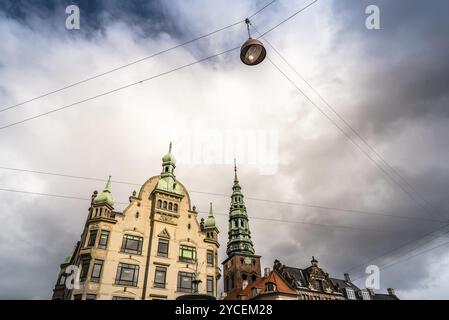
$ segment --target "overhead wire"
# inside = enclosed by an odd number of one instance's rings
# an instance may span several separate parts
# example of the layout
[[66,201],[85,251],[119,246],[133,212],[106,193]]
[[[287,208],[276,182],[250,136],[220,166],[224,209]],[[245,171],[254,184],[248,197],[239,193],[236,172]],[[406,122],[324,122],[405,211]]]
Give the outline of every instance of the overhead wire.
[[[330,211],[334,211],[352,214],[359,214],[373,216],[381,216],[398,219],[414,220],[434,222],[442,223],[446,223],[446,221],[428,218],[414,217],[399,215],[390,213],[371,211],[342,208],[313,204],[287,201],[283,201],[272,199],[265,199],[257,197],[245,196],[247,200],[278,204],[290,206],[296,206]],[[20,172],[53,176],[60,177],[93,181],[106,182],[106,179],[68,174],[43,171],[9,167],[4,166],[0,166],[0,170],[6,170]],[[192,189],[188,192],[192,193],[203,194],[228,198],[229,194],[201,191]],[[119,184],[134,186],[142,186],[138,183],[120,180],[112,180],[111,182]]]
[[[139,63],[176,49],[187,45],[199,40],[203,39],[220,32],[233,27],[242,23],[246,20],[242,19],[226,26],[215,30],[184,42],[160,51],[144,57],[137,59],[125,64],[119,66],[72,83],[51,91],[44,93],[40,95],[20,102],[9,106],[5,106],[0,109],[0,113],[23,105],[51,95],[65,90],[87,82],[126,68]],[[270,2],[254,13],[249,17],[253,17],[261,12],[274,3],[276,0]]]

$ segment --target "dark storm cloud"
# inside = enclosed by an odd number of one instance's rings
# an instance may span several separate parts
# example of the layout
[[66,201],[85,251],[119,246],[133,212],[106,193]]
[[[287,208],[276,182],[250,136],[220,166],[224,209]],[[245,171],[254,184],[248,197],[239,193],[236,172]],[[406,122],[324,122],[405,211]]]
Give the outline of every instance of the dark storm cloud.
[[80,10],[80,33],[88,36],[99,31],[105,32],[108,26],[111,22],[118,23],[122,23],[134,28],[141,32],[140,36],[145,37],[157,36],[161,33],[167,33],[174,37],[182,37],[182,28],[173,21],[170,16],[164,1],[157,0],[147,1],[143,0],[123,1],[96,0],[60,1],[41,1],[21,0],[17,1],[11,0],[0,2],[0,12],[3,12],[9,18],[15,19],[33,28],[42,27],[35,23],[45,21],[47,24],[57,30],[63,31],[65,27],[65,19],[69,16],[65,12],[66,7],[73,4],[78,6]]
[[[171,136],[166,127],[196,124],[203,128],[264,128],[272,122],[280,127],[280,167],[275,176],[263,176],[242,166],[239,175],[245,196],[390,213],[410,217],[447,219],[449,180],[447,137],[449,133],[447,100],[448,76],[447,6],[445,1],[369,1],[335,0],[329,15],[325,10],[329,4],[323,1],[274,32],[272,42],[285,44],[278,47],[295,66],[299,62],[315,63],[319,75],[313,78],[316,85],[329,84],[321,92],[435,208],[428,213],[394,184],[301,96],[268,63],[252,69],[244,68],[234,55],[210,69],[193,69],[153,84],[66,112],[1,132],[3,164],[98,177],[112,174],[122,180],[141,182],[159,172],[160,159]],[[0,5],[0,21],[13,31],[9,40],[19,48],[0,56],[1,72],[9,82],[0,85],[1,94],[10,102],[22,99],[23,90],[11,90],[12,84],[32,87],[26,80],[29,71],[46,84],[38,88],[43,91],[74,80],[63,75],[76,65],[75,79],[128,61],[132,57],[166,48],[177,42],[231,23],[254,11],[257,2],[143,1],[80,1],[82,36],[58,46],[60,38],[67,37],[64,26],[66,2],[3,1]],[[256,252],[263,256],[262,264],[271,268],[274,258],[292,266],[307,267],[313,254],[325,270],[335,276],[437,228],[438,224],[432,222],[350,214],[248,200],[246,202],[250,216],[354,227],[348,229],[250,219],[251,229]],[[1,193],[6,229],[0,236],[0,258],[3,275],[0,297],[49,298],[59,264],[79,238],[87,207],[85,203],[12,196]],[[395,287],[404,294],[425,288],[445,252],[436,251],[390,269],[381,275],[382,287]],[[233,178],[232,165],[181,165],[177,166],[177,176],[189,190],[201,190],[229,194]],[[87,186],[75,180],[51,180],[41,175],[31,182],[15,181],[18,173],[2,175],[2,185],[27,190],[89,197],[92,189],[100,189],[103,185],[94,183]],[[318,26],[303,21],[314,14],[327,20],[335,32],[331,33],[329,49],[322,52],[297,51],[296,42],[326,39]],[[238,27],[186,49],[204,53],[230,42],[240,43],[244,28]],[[260,16],[262,29],[273,24],[302,6],[302,2],[282,1]],[[218,212],[228,212],[229,198],[192,194],[192,202],[205,212],[210,200]],[[376,3],[381,7],[381,31],[370,31],[365,28],[365,6]],[[220,224],[221,259],[225,254],[227,226],[226,216],[216,216]],[[126,201],[133,188],[113,185],[116,201]],[[57,38],[48,42],[49,52],[38,46],[16,44],[41,38],[45,47],[47,38]],[[381,266],[397,257],[396,253],[372,262]],[[162,38],[166,33],[170,41],[144,46],[154,38]],[[141,68],[153,72],[159,66],[153,61]],[[121,42],[130,38],[131,49],[122,51]],[[172,54],[177,63],[184,63],[180,50]],[[82,42],[92,34],[100,41]],[[363,272],[363,266],[350,272],[355,276]],[[269,110],[259,110],[267,101],[271,103]],[[85,66],[86,59],[92,62],[93,71]],[[306,37],[299,36],[302,29],[307,29]],[[121,76],[137,75],[127,70]],[[161,57],[158,63],[170,68]],[[34,27],[45,24],[44,32]],[[93,53],[87,57],[83,54],[86,49]],[[28,63],[39,58],[37,66]],[[251,102],[257,107],[248,112]],[[49,181],[42,187],[39,181]]]
[[[449,22],[447,15],[449,3],[440,0],[429,2],[417,0],[409,1],[334,1],[334,18],[341,24],[334,40],[336,49],[342,53],[356,46],[360,55],[358,69],[352,74],[363,82],[365,98],[358,101],[362,113],[359,118],[364,120],[365,124],[360,123],[361,126],[367,126],[372,130],[383,130],[392,122],[424,116],[439,117],[448,117],[449,88],[449,41],[447,41],[447,30],[449,30]],[[368,30],[365,26],[365,8],[371,4],[378,5],[380,12],[381,30]]]
[[[391,144],[383,153],[386,158],[394,160],[393,165],[419,192],[415,200],[407,196],[365,157],[345,139],[338,133],[325,143],[307,146],[292,158],[301,159],[306,154],[313,156],[288,168],[301,173],[309,160],[314,162],[307,175],[296,174],[297,194],[306,195],[307,199],[319,198],[336,206],[357,207],[364,204],[377,211],[392,211],[397,214],[413,217],[436,217],[444,221],[449,217],[449,205],[446,191],[449,187],[449,174],[447,166],[439,164],[449,158],[442,136],[449,136],[447,121],[449,110],[449,44],[447,37],[449,22],[446,16],[449,8],[448,1],[334,1],[331,22],[338,29],[333,39],[334,53],[351,78],[344,79],[341,90],[350,90],[351,99],[345,110],[350,110],[350,122],[378,149]],[[438,228],[438,224],[380,218],[369,224],[385,229],[385,234],[359,233],[355,231],[342,234],[300,230],[292,226],[289,241],[301,243],[300,262],[291,253],[290,246],[277,243],[266,250],[266,258],[285,257],[285,262],[306,267],[313,252],[327,264],[321,266],[341,275],[348,268],[362,264],[354,273],[360,275],[365,267],[363,263]],[[412,261],[414,265],[401,264],[382,274],[382,287],[395,286],[404,292],[421,286],[429,280],[431,261],[438,262],[438,253],[430,253]],[[365,7],[376,3],[380,8],[381,30],[366,30],[365,25]],[[414,248],[408,246],[371,263],[382,266]],[[351,221],[356,224],[357,219],[320,216],[321,221]],[[295,143],[291,142],[287,145],[288,150],[294,150]],[[431,207],[422,200],[421,196],[432,202]],[[342,106],[333,105],[340,111]],[[332,74],[332,70],[327,70],[326,74]],[[411,278],[418,281],[410,282]]]

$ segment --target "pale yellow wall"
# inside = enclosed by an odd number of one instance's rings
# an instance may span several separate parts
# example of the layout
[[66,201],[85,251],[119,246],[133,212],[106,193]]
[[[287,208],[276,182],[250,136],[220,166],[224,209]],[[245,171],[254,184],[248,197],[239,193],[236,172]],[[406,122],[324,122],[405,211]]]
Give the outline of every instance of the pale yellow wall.
[[[89,228],[105,229],[110,231],[108,245],[106,250],[96,248],[91,249],[92,256],[91,265],[85,286],[78,290],[74,290],[72,295],[79,293],[84,293],[83,300],[87,292],[97,294],[97,299],[111,300],[113,296],[131,297],[137,299],[142,299],[145,272],[151,229],[150,213],[153,206],[149,196],[154,191],[159,175],[148,180],[142,187],[137,197],[131,197],[131,202],[121,215],[116,216],[116,224],[101,222],[89,225]],[[200,293],[206,293],[206,279],[207,275],[216,277],[216,267],[207,267],[206,253],[208,249],[213,251],[216,257],[217,247],[213,244],[204,242],[205,233],[201,232],[196,213],[191,212],[190,198],[187,191],[182,185],[184,196],[179,203],[175,198],[165,194],[158,194],[157,197],[171,198],[170,201],[178,203],[178,217],[170,217],[169,221],[164,220],[161,214],[165,210],[156,210],[152,240],[146,295],[145,299],[151,299],[153,295],[165,296],[169,299],[174,299],[183,293],[176,292],[178,271],[194,272],[194,265],[189,264],[187,269],[186,262],[178,262],[179,248],[180,244],[185,244],[196,247],[200,278],[203,282],[199,286]],[[118,285],[114,284],[118,263],[138,264],[140,268],[137,287],[128,286]],[[137,255],[120,252],[124,233],[143,237],[142,255]],[[168,257],[157,257],[158,236],[165,227],[170,235]],[[158,263],[167,267],[166,289],[153,288],[155,268]],[[89,282],[94,259],[103,259],[104,263],[100,283]],[[217,296],[217,282],[215,281],[214,289]],[[100,233],[97,234],[97,245],[99,239]],[[138,218],[135,213],[139,212]],[[191,228],[187,229],[189,223]]]

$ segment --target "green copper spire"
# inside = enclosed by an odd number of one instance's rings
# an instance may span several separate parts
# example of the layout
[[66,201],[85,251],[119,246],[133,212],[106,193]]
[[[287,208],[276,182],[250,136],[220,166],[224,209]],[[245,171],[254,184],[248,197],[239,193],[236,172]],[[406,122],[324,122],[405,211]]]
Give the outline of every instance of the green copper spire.
[[210,204],[210,208],[208,216],[205,221],[205,225],[204,223],[205,228],[215,228],[216,226],[214,215],[213,216],[212,201]]
[[229,227],[227,249],[227,255],[230,256],[237,254],[244,255],[254,255],[254,251],[253,244],[251,240],[251,235],[246,207],[243,199],[244,197],[241,190],[237,176],[237,167],[234,159],[234,183],[232,188],[231,203],[229,217]]
[[94,204],[107,204],[113,207],[114,203],[113,198],[111,192],[111,177],[110,175],[103,191],[96,196],[94,200],[93,199]]
[[176,167],[176,160],[173,154],[171,153],[172,149],[172,144],[170,141],[169,148],[169,152],[162,157],[162,167],[161,178],[158,183],[156,188],[161,190],[178,194],[183,195],[180,185],[176,182],[176,178],[174,174],[174,171]]

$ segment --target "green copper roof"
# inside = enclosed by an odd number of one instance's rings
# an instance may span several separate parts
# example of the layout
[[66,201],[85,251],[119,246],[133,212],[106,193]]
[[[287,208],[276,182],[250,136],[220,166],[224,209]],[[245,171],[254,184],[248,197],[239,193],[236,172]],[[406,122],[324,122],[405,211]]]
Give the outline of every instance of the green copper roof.
[[108,204],[111,206],[115,205],[114,204],[113,198],[111,192],[111,176],[109,176],[108,180],[105,187],[103,191],[96,196],[93,202],[95,203],[93,204],[104,204],[102,203]]
[[205,221],[205,225],[204,223],[205,228],[215,228],[216,226],[215,219],[213,214],[212,205],[212,201],[210,204],[210,208],[208,216]]
[[232,186],[231,204],[229,216],[229,227],[227,249],[228,256],[231,256],[235,254],[246,255],[254,255],[255,252],[251,238],[251,234],[249,226],[249,222],[243,195],[237,176],[237,168],[235,163],[234,168],[235,174],[233,188]]
[[162,167],[161,178],[157,184],[156,189],[181,195],[183,195],[182,187],[176,182],[176,178],[174,174],[174,170],[176,167],[175,163],[176,163],[175,157],[171,153],[172,148],[172,144],[170,141],[169,148],[169,152],[163,156],[162,161]]
[[162,161],[164,163],[172,163],[174,165],[176,164],[176,160],[174,156],[173,156],[171,152],[172,148],[172,142],[170,142],[169,147],[169,152],[165,155],[163,156]]

